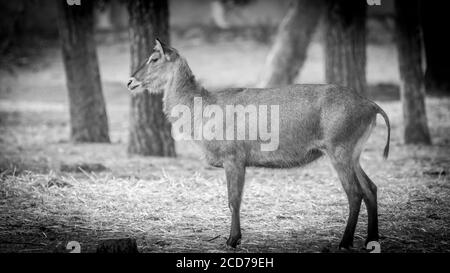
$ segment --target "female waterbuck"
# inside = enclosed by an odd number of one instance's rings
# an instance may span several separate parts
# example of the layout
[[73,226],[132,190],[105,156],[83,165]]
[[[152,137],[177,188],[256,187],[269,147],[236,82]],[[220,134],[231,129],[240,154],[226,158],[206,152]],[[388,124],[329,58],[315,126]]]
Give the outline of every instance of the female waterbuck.
[[[169,119],[174,122],[171,112],[178,104],[192,108],[196,99],[201,98],[203,104],[217,106],[223,109],[230,105],[257,106],[278,105],[279,115],[276,126],[273,121],[268,126],[278,134],[279,142],[277,149],[271,150],[260,149],[264,141],[258,136],[256,140],[222,140],[198,140],[205,153],[205,157],[210,164],[224,167],[227,183],[229,207],[231,211],[231,232],[226,244],[235,248],[241,237],[239,212],[242,196],[246,166],[253,166],[284,168],[300,166],[316,160],[324,154],[328,155],[337,173],[348,198],[349,206],[349,214],[347,224],[339,248],[350,248],[353,244],[353,239],[362,200],[366,203],[368,214],[368,232],[366,242],[378,240],[377,188],[360,166],[359,160],[364,144],[374,128],[377,114],[381,114],[388,128],[387,141],[384,151],[384,157],[388,157],[390,133],[389,121],[385,112],[373,102],[344,87],[333,85],[295,85],[279,88],[258,89],[248,88],[226,90],[212,93],[201,87],[192,73],[187,63],[176,50],[164,45],[157,39],[155,49],[147,61],[134,73],[127,86],[132,92],[150,90],[164,93],[164,110]],[[223,121],[222,126],[228,127],[237,125]],[[244,118],[246,125],[252,125]]]

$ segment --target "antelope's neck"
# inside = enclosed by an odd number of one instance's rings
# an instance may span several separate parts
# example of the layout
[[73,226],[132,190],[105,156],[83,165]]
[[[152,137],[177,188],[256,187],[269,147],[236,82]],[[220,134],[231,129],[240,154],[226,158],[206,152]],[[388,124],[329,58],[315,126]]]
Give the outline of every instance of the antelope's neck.
[[174,73],[172,80],[168,84],[167,88],[164,95],[164,110],[165,114],[169,117],[173,107],[177,105],[185,105],[192,109],[194,104],[194,97],[201,97],[205,103],[209,102],[211,98],[210,93],[197,82],[192,72],[186,62],[182,60],[178,70]]

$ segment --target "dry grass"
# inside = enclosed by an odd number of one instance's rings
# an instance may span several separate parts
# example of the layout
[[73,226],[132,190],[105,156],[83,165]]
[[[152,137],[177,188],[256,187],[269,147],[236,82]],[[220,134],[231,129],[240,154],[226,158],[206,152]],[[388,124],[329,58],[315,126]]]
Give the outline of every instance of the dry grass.
[[[50,122],[46,119],[42,122],[29,122],[36,114],[26,113],[16,114],[2,113],[2,169],[0,189],[0,251],[51,251],[60,249],[69,239],[81,241],[84,251],[93,251],[96,243],[100,237],[129,236],[137,238],[140,250],[153,252],[168,251],[229,251],[224,247],[229,225],[229,214],[226,202],[226,191],[223,170],[205,167],[193,147],[188,148],[183,144],[178,147],[180,156],[176,159],[130,157],[125,154],[125,145],[121,143],[73,145],[62,141],[65,123]],[[431,147],[403,146],[399,140],[399,118],[394,114],[399,103],[389,103],[382,106],[391,114],[394,131],[390,160],[382,161],[381,149],[385,140],[385,126],[379,125],[370,139],[362,159],[364,168],[377,184],[379,189],[381,243],[383,251],[417,251],[421,252],[450,251],[448,230],[450,221],[449,149],[449,118],[448,108],[450,100],[428,100],[432,130],[436,145]],[[345,226],[347,211],[347,202],[335,174],[327,160],[323,159],[305,168],[278,170],[252,168],[248,170],[244,204],[242,210],[243,240],[239,252],[277,251],[298,252],[334,251]],[[361,247],[365,235],[366,215],[363,209],[356,236],[357,247]],[[94,163],[101,163],[107,169],[96,172],[66,168],[81,162],[84,169]]]
[[[206,167],[199,158],[199,151],[194,147],[180,142],[177,147],[179,157],[175,159],[130,156],[126,154],[128,99],[121,82],[111,82],[127,73],[127,69],[114,67],[120,62],[127,63],[123,56],[129,52],[121,45],[100,50],[110,124],[112,144],[73,144],[68,141],[68,118],[61,77],[60,60],[56,58],[40,71],[24,71],[16,77],[2,78],[3,87],[0,98],[0,252],[40,252],[63,251],[68,240],[80,241],[84,252],[94,251],[98,238],[129,236],[137,238],[139,250],[145,252],[214,252],[233,251],[225,248],[225,241],[229,231],[229,215],[223,170]],[[362,166],[378,186],[381,242],[382,252],[450,252],[450,175],[450,99],[427,99],[427,107],[434,146],[402,146],[400,106],[399,102],[380,103],[391,118],[393,131],[390,159],[384,162],[381,156],[386,134],[384,123],[380,122],[370,139],[362,156]],[[248,170],[242,212],[243,241],[237,252],[320,252],[335,251],[345,226],[347,214],[347,202],[337,177],[325,158],[305,168],[282,170],[252,168]],[[200,48],[188,45],[183,46],[194,61],[194,67],[202,76],[213,75],[208,85],[226,85],[238,75],[247,75],[236,80],[236,85],[254,82],[256,72],[247,73],[254,59],[264,56],[266,49],[256,48],[256,54],[248,55],[252,45],[241,47],[238,53],[232,44],[219,46],[215,53],[213,45]],[[361,251],[367,223],[365,209],[362,209],[356,236],[356,251]],[[208,72],[202,65],[209,62],[212,55],[228,59],[212,63]],[[318,68],[314,46],[309,61]],[[237,62],[244,64],[234,70],[227,66]],[[228,69],[219,66],[223,62]],[[105,58],[111,54],[116,58]]]

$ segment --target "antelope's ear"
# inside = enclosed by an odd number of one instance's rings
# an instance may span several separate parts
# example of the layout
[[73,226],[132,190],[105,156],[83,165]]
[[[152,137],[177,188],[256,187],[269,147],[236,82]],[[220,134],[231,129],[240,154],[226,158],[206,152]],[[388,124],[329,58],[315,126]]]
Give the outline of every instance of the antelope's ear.
[[163,47],[163,45],[159,39],[156,39],[155,41],[155,45],[154,49],[159,52],[160,52],[163,57],[165,54]]

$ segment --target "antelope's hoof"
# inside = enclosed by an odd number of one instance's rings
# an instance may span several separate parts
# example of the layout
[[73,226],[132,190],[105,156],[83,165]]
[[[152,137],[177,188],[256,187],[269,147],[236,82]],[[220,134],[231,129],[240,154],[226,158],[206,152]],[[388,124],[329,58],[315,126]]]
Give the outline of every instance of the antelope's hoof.
[[347,243],[341,242],[339,245],[338,250],[341,252],[352,252],[353,248],[353,244],[351,243]]
[[239,245],[241,241],[241,237],[240,236],[238,237],[229,237],[227,240],[226,245],[230,247],[235,248],[236,248],[238,244]]

